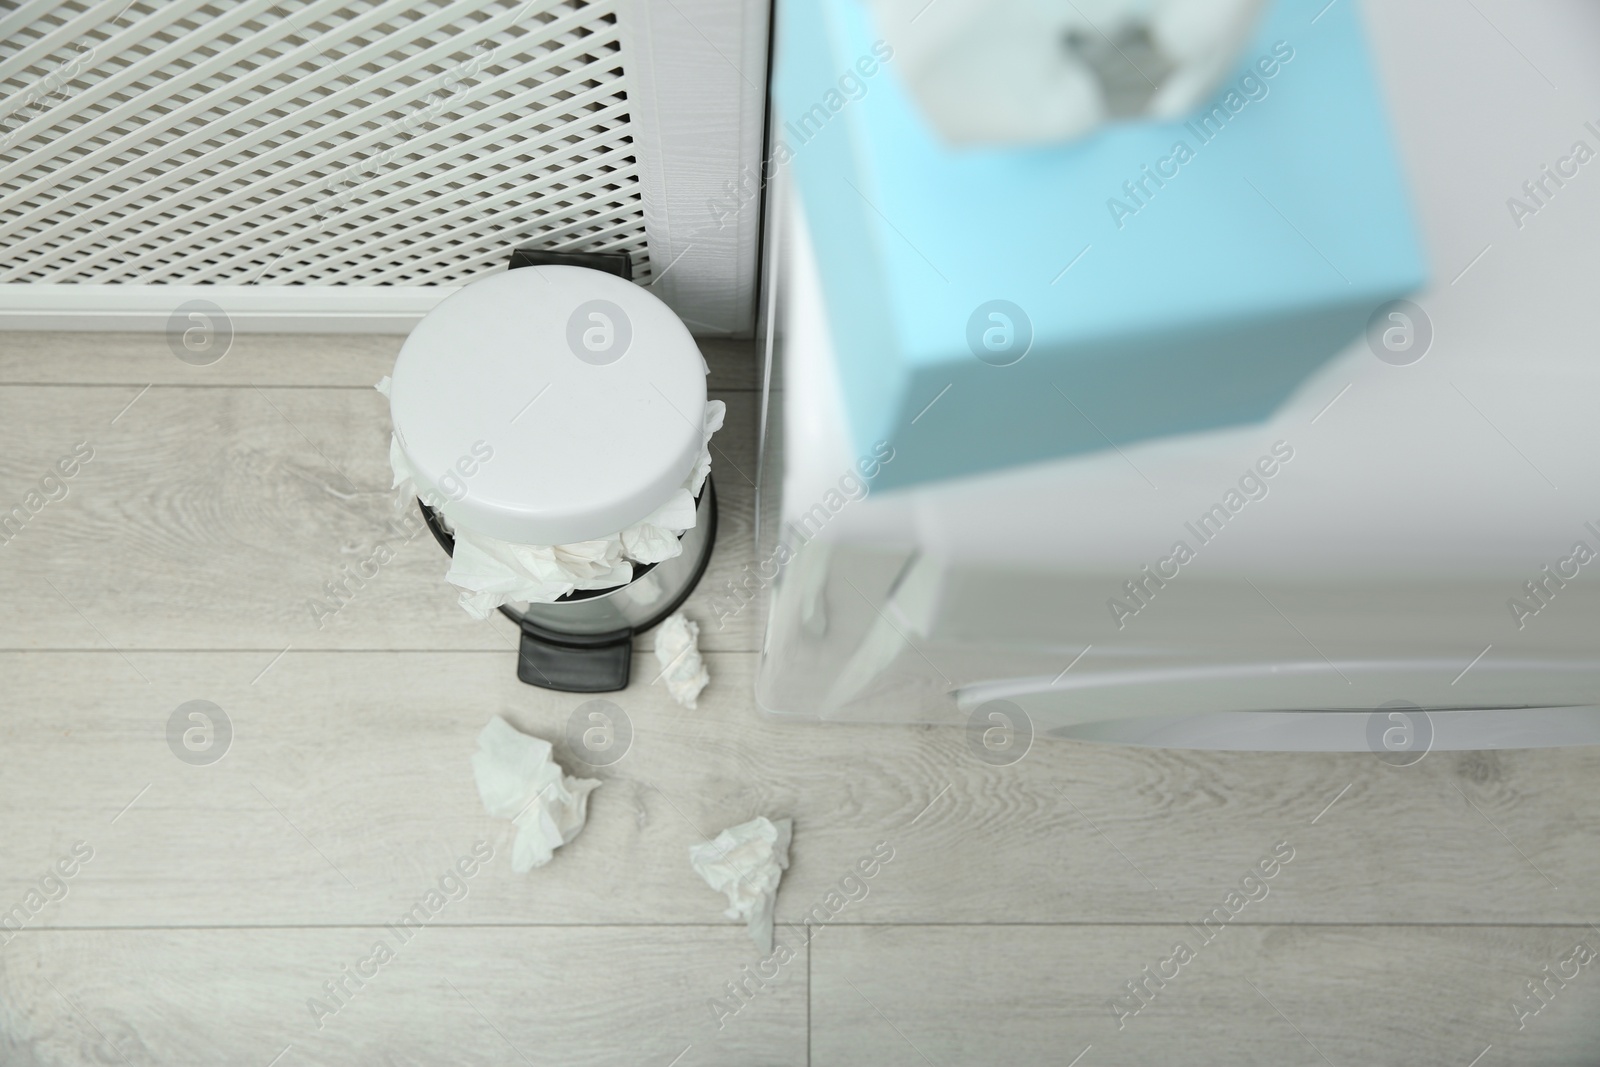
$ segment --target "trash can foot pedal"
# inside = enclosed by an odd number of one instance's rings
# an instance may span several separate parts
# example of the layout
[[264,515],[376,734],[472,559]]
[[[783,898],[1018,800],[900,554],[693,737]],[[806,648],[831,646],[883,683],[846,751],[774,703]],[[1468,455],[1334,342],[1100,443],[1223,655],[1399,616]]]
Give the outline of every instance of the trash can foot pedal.
[[629,683],[632,651],[631,630],[624,630],[598,635],[580,645],[567,643],[573,638],[566,634],[560,643],[523,626],[516,674],[526,684],[562,692],[593,693],[611,692],[625,689]]

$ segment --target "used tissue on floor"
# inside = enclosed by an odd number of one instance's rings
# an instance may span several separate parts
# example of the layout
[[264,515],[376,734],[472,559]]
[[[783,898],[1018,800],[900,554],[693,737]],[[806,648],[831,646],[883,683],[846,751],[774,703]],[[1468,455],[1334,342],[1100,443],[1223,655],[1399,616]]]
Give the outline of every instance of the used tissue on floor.
[[729,904],[725,917],[746,920],[753,940],[763,954],[772,952],[774,903],[782,873],[788,866],[788,850],[791,838],[792,819],[784,818],[774,821],[762,816],[724,830],[714,840],[693,845],[689,849],[691,865],[711,888],[725,894]]
[[660,624],[655,633],[654,652],[662,670],[661,678],[665,683],[670,694],[677,703],[692,710],[696,708],[698,695],[709,682],[709,675],[697,646],[699,626],[679,612],[675,612]]
[[480,796],[490,816],[511,819],[517,828],[511,863],[513,872],[523,873],[550,862],[554,848],[571,842],[585,825],[587,797],[600,781],[568,777],[552,757],[552,746],[546,741],[520,733],[499,715],[490,720],[478,737],[478,750],[471,759]]

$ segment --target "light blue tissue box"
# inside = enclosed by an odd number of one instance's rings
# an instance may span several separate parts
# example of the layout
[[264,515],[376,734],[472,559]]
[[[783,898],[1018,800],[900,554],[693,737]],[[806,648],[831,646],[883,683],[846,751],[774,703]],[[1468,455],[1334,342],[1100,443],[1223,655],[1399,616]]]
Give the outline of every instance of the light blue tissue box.
[[1358,336],[1377,306],[1421,287],[1426,272],[1353,0],[1277,0],[1214,102],[1184,121],[1117,123],[1074,143],[1048,147],[957,149],[944,146],[903,86],[862,0],[783,0],[778,20],[773,163],[790,169],[815,250],[852,438],[863,456],[881,439],[894,443],[897,459],[884,467],[878,487],[905,485],[1020,464],[1155,437],[1262,420],[1314,369]]

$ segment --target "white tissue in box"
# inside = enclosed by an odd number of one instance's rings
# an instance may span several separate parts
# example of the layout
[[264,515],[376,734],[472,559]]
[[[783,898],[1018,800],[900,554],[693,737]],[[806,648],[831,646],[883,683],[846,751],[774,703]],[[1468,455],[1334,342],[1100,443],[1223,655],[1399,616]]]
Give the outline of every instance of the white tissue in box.
[[1264,0],[1079,0],[1067,4],[1029,0],[871,0],[877,24],[894,51],[893,66],[930,122],[950,144],[1040,143],[1082,136],[1109,119],[1138,117],[1175,118],[1197,107],[1232,67],[1250,37]]
[[724,915],[730,919],[744,919],[757,946],[764,954],[772,952],[775,897],[782,874],[788,865],[788,850],[791,838],[792,820],[788,818],[772,821],[762,816],[723,831],[713,840],[690,846],[690,863],[711,888],[725,894],[730,904]]
[[517,828],[511,863],[513,872],[522,873],[550,862],[554,848],[570,842],[585,827],[587,796],[601,782],[566,776],[552,757],[552,747],[548,742],[521,733],[498,715],[488,723],[478,738],[479,751],[472,756],[472,765],[482,801],[491,816],[511,819]]

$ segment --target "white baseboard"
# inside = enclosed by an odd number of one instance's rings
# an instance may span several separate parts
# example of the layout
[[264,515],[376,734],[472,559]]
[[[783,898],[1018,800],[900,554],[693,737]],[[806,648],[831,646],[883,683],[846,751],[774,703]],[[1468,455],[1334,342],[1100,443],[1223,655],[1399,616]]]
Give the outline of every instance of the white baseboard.
[[318,286],[219,286],[47,284],[0,284],[0,331],[165,331],[172,313],[185,302],[205,299],[223,309],[235,333],[408,333],[426,312],[460,288],[453,286],[392,287]]

